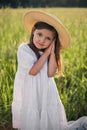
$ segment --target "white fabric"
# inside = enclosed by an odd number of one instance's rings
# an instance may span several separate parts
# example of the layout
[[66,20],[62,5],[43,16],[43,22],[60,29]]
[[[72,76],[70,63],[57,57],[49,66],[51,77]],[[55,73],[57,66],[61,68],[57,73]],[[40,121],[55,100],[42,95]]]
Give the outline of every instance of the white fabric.
[[18,69],[15,77],[14,88],[13,100],[12,107],[12,111],[13,127],[15,128],[19,128],[22,130],[67,130],[67,122],[65,113],[64,108],[61,101],[57,90],[56,85],[53,78],[49,78],[47,75],[47,62],[45,63],[43,67],[40,71],[36,76],[29,75],[29,71],[37,59],[34,52],[32,50],[28,45],[23,43],[19,46],[17,54],[18,62]]

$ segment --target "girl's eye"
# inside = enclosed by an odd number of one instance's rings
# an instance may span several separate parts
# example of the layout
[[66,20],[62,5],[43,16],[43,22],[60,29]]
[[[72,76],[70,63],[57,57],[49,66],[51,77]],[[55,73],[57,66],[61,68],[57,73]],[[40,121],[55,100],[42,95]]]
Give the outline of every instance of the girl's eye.
[[40,33],[38,33],[38,36],[42,36],[42,34]]
[[47,40],[51,40],[48,36],[47,39]]
[[[43,34],[39,32],[36,34],[40,37],[44,36],[43,35]],[[45,37],[46,40],[50,41],[52,39],[49,37]]]

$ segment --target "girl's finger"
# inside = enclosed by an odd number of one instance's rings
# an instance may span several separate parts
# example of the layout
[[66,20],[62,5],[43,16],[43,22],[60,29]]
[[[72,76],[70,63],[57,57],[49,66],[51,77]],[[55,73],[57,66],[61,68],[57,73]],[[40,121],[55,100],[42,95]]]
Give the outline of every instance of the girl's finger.
[[52,51],[56,50],[55,49],[55,41],[53,41],[52,44]]

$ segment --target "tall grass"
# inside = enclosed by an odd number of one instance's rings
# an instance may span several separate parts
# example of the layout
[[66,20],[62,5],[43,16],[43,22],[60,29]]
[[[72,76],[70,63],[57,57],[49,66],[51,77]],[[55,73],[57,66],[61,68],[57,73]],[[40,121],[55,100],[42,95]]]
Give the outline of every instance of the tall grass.
[[[70,33],[71,37],[71,44],[69,48],[63,51],[62,52],[64,65],[65,67],[65,72],[64,70],[65,77],[63,78],[59,78],[55,77],[55,79],[58,89],[61,98],[63,102],[68,120],[75,119],[76,119],[81,116],[86,115],[87,115],[87,9],[77,8],[39,8],[39,10],[41,10],[52,13],[53,14],[60,18],[60,19],[63,23],[68,29]],[[11,124],[11,108],[13,89],[14,77],[15,77],[17,62],[16,56],[17,48],[21,42],[27,42],[29,38],[28,32],[25,29],[23,23],[23,15],[30,9],[12,9],[6,8],[8,9],[1,9],[0,12],[0,125],[3,125],[7,123]]]

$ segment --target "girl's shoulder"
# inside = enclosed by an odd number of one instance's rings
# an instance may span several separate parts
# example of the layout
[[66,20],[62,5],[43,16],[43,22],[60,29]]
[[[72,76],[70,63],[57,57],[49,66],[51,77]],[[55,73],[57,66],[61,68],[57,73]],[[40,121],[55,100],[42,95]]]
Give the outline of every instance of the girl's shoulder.
[[25,55],[27,56],[32,55],[30,56],[35,57],[35,55],[31,48],[29,47],[27,43],[21,43],[18,48],[18,55]]
[[21,43],[18,48],[19,49],[23,49],[21,50],[25,49],[29,49],[29,48],[27,44],[28,43]]
[[27,43],[21,43],[18,48],[18,51],[22,51],[28,53],[26,52],[31,53],[31,50]]

